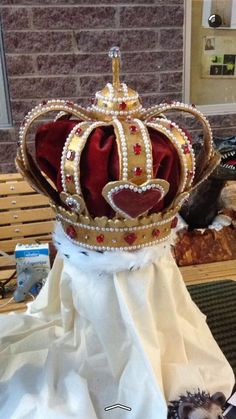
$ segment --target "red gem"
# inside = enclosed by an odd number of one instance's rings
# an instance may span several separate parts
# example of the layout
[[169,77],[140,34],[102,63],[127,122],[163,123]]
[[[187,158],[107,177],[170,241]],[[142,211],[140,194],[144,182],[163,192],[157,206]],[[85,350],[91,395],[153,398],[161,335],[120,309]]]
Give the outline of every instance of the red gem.
[[125,102],[121,102],[119,105],[119,109],[121,110],[125,110],[127,106],[127,105]]
[[188,172],[188,176],[191,177],[193,176],[193,171],[189,170]]
[[135,241],[137,239],[137,235],[134,233],[129,233],[131,234],[126,234],[128,235],[124,236],[124,240],[130,245],[132,245]]
[[79,135],[82,133],[82,130],[79,126],[76,130],[76,134]]
[[66,176],[66,181],[68,182],[72,182],[73,178],[73,176],[68,174]]
[[73,161],[75,157],[75,152],[72,150],[68,150],[66,154],[67,161],[68,160]]
[[139,155],[141,152],[142,148],[140,144],[139,143],[135,143],[137,144],[133,145],[134,154],[137,155]]
[[77,237],[77,233],[73,226],[71,225],[70,225],[66,228],[66,232],[69,237],[73,239],[75,239]]
[[45,101],[44,99],[42,102],[42,105],[46,105],[47,103],[46,99]]
[[133,134],[134,134],[138,131],[138,127],[134,125],[130,125],[129,128],[130,132]]
[[182,148],[184,152],[184,154],[186,154],[190,153],[190,149],[188,144],[184,144],[183,146],[182,144]]
[[178,222],[178,218],[176,217],[172,220],[171,224],[171,228],[175,228],[177,226]]
[[155,228],[152,232],[152,236],[156,238],[159,237],[160,233],[160,230],[156,229]]
[[171,123],[170,122],[169,126],[172,130],[174,127],[175,126]]
[[141,175],[143,171],[142,168],[138,167],[137,167],[133,169],[133,171],[136,176],[140,176]]
[[97,235],[96,239],[98,243],[102,243],[104,240],[104,235],[102,234],[98,236]]
[[72,106],[73,108],[74,104],[72,101],[66,101],[65,104],[67,106]]

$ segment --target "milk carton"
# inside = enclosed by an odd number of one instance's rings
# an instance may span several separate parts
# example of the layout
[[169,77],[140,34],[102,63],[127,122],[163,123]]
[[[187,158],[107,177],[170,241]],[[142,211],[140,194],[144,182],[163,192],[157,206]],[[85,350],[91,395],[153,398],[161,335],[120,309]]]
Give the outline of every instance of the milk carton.
[[17,288],[14,294],[14,298],[16,302],[24,301],[28,293],[37,294],[41,288],[45,281],[50,269],[49,251],[49,247],[48,242],[44,244],[17,244],[15,250],[16,267],[17,275]]

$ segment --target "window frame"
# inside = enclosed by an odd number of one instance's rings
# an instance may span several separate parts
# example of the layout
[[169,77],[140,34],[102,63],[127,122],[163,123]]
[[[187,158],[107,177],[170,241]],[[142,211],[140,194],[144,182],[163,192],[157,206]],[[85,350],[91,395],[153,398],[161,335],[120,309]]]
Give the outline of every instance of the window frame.
[[10,103],[8,84],[7,77],[6,64],[4,51],[3,34],[1,22],[0,20],[0,105],[1,109],[0,118],[0,129],[12,128],[12,119]]

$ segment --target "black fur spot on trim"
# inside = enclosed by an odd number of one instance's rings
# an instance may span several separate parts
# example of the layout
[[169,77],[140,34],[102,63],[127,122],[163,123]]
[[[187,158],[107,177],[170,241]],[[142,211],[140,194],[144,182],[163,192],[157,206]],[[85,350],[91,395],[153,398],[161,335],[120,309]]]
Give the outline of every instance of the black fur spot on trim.
[[95,252],[103,254],[104,252],[105,251],[98,250]]
[[61,243],[57,241],[55,241],[56,244],[61,245]]
[[89,256],[87,252],[83,251],[79,252],[85,255],[85,256]]
[[69,259],[71,257],[67,254],[65,254],[63,255]]
[[131,271],[133,270],[135,266],[133,266],[128,269]]

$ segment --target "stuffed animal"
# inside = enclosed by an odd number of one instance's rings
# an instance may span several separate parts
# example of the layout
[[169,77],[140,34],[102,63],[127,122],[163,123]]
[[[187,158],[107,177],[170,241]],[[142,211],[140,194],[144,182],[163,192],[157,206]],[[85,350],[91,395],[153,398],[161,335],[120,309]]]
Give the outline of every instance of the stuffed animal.
[[223,408],[225,404],[226,399],[223,393],[219,392],[214,393],[211,397],[209,393],[202,391],[203,392],[197,391],[199,392],[193,394],[189,392],[185,395],[180,396],[179,400],[171,403],[169,405],[168,419],[219,419],[223,418]]

